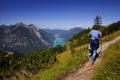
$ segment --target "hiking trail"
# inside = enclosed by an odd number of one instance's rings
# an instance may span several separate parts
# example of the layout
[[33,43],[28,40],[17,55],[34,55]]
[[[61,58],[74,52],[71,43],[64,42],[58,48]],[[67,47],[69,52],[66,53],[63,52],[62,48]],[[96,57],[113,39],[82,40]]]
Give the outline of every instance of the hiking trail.
[[[62,79],[63,80],[91,80],[93,73],[93,69],[94,71],[95,66],[99,64],[102,58],[100,57],[98,57],[95,62],[93,66],[90,61],[89,59],[83,66],[79,68],[74,72],[70,74],[67,75],[67,76]],[[103,53],[109,46],[110,45],[114,43],[120,39],[120,36],[118,36],[118,37],[110,41],[109,41],[102,45],[102,55]],[[99,52],[101,50],[101,46],[98,50]]]

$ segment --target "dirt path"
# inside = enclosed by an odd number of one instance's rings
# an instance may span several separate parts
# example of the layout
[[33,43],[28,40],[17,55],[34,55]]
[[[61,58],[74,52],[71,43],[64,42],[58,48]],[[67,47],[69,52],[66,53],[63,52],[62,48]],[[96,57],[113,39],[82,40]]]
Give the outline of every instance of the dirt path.
[[[66,76],[63,80],[91,80],[93,74],[92,73],[95,66],[99,63],[100,63],[100,62],[102,58],[101,57],[97,58],[97,59],[94,64],[93,66],[90,61],[88,61],[80,68],[76,71]],[[115,43],[116,41],[120,39],[120,36],[118,36],[118,37],[110,41],[105,43],[105,44],[102,45],[102,52],[103,52],[107,49],[109,45]],[[101,48],[100,47],[100,49],[101,49]],[[99,50],[98,49],[98,51],[99,51]]]

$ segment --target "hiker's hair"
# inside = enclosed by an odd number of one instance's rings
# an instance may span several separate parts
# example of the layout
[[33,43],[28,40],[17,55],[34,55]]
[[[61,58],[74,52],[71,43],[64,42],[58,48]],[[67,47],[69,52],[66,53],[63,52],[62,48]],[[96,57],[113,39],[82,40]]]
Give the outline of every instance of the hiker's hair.
[[97,26],[95,25],[93,25],[93,29],[97,30]]

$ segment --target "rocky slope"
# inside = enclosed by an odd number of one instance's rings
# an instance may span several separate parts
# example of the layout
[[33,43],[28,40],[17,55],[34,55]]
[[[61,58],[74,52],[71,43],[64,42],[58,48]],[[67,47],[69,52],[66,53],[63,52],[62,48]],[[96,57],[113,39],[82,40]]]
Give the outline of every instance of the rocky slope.
[[53,43],[54,37],[50,34],[42,30],[37,28],[36,26],[32,24],[28,25],[21,23],[17,23],[14,25],[10,25],[8,26],[4,25],[0,25],[0,48],[1,50],[14,51],[22,53],[28,53],[28,52],[37,50],[41,48],[47,48],[53,45]]

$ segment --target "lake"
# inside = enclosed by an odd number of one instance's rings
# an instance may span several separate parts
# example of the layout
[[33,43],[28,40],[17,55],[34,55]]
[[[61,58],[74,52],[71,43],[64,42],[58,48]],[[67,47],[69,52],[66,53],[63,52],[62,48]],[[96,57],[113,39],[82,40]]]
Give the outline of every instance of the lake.
[[59,37],[56,37],[54,41],[54,47],[58,45],[62,45],[62,46],[66,44],[66,42],[63,38]]

